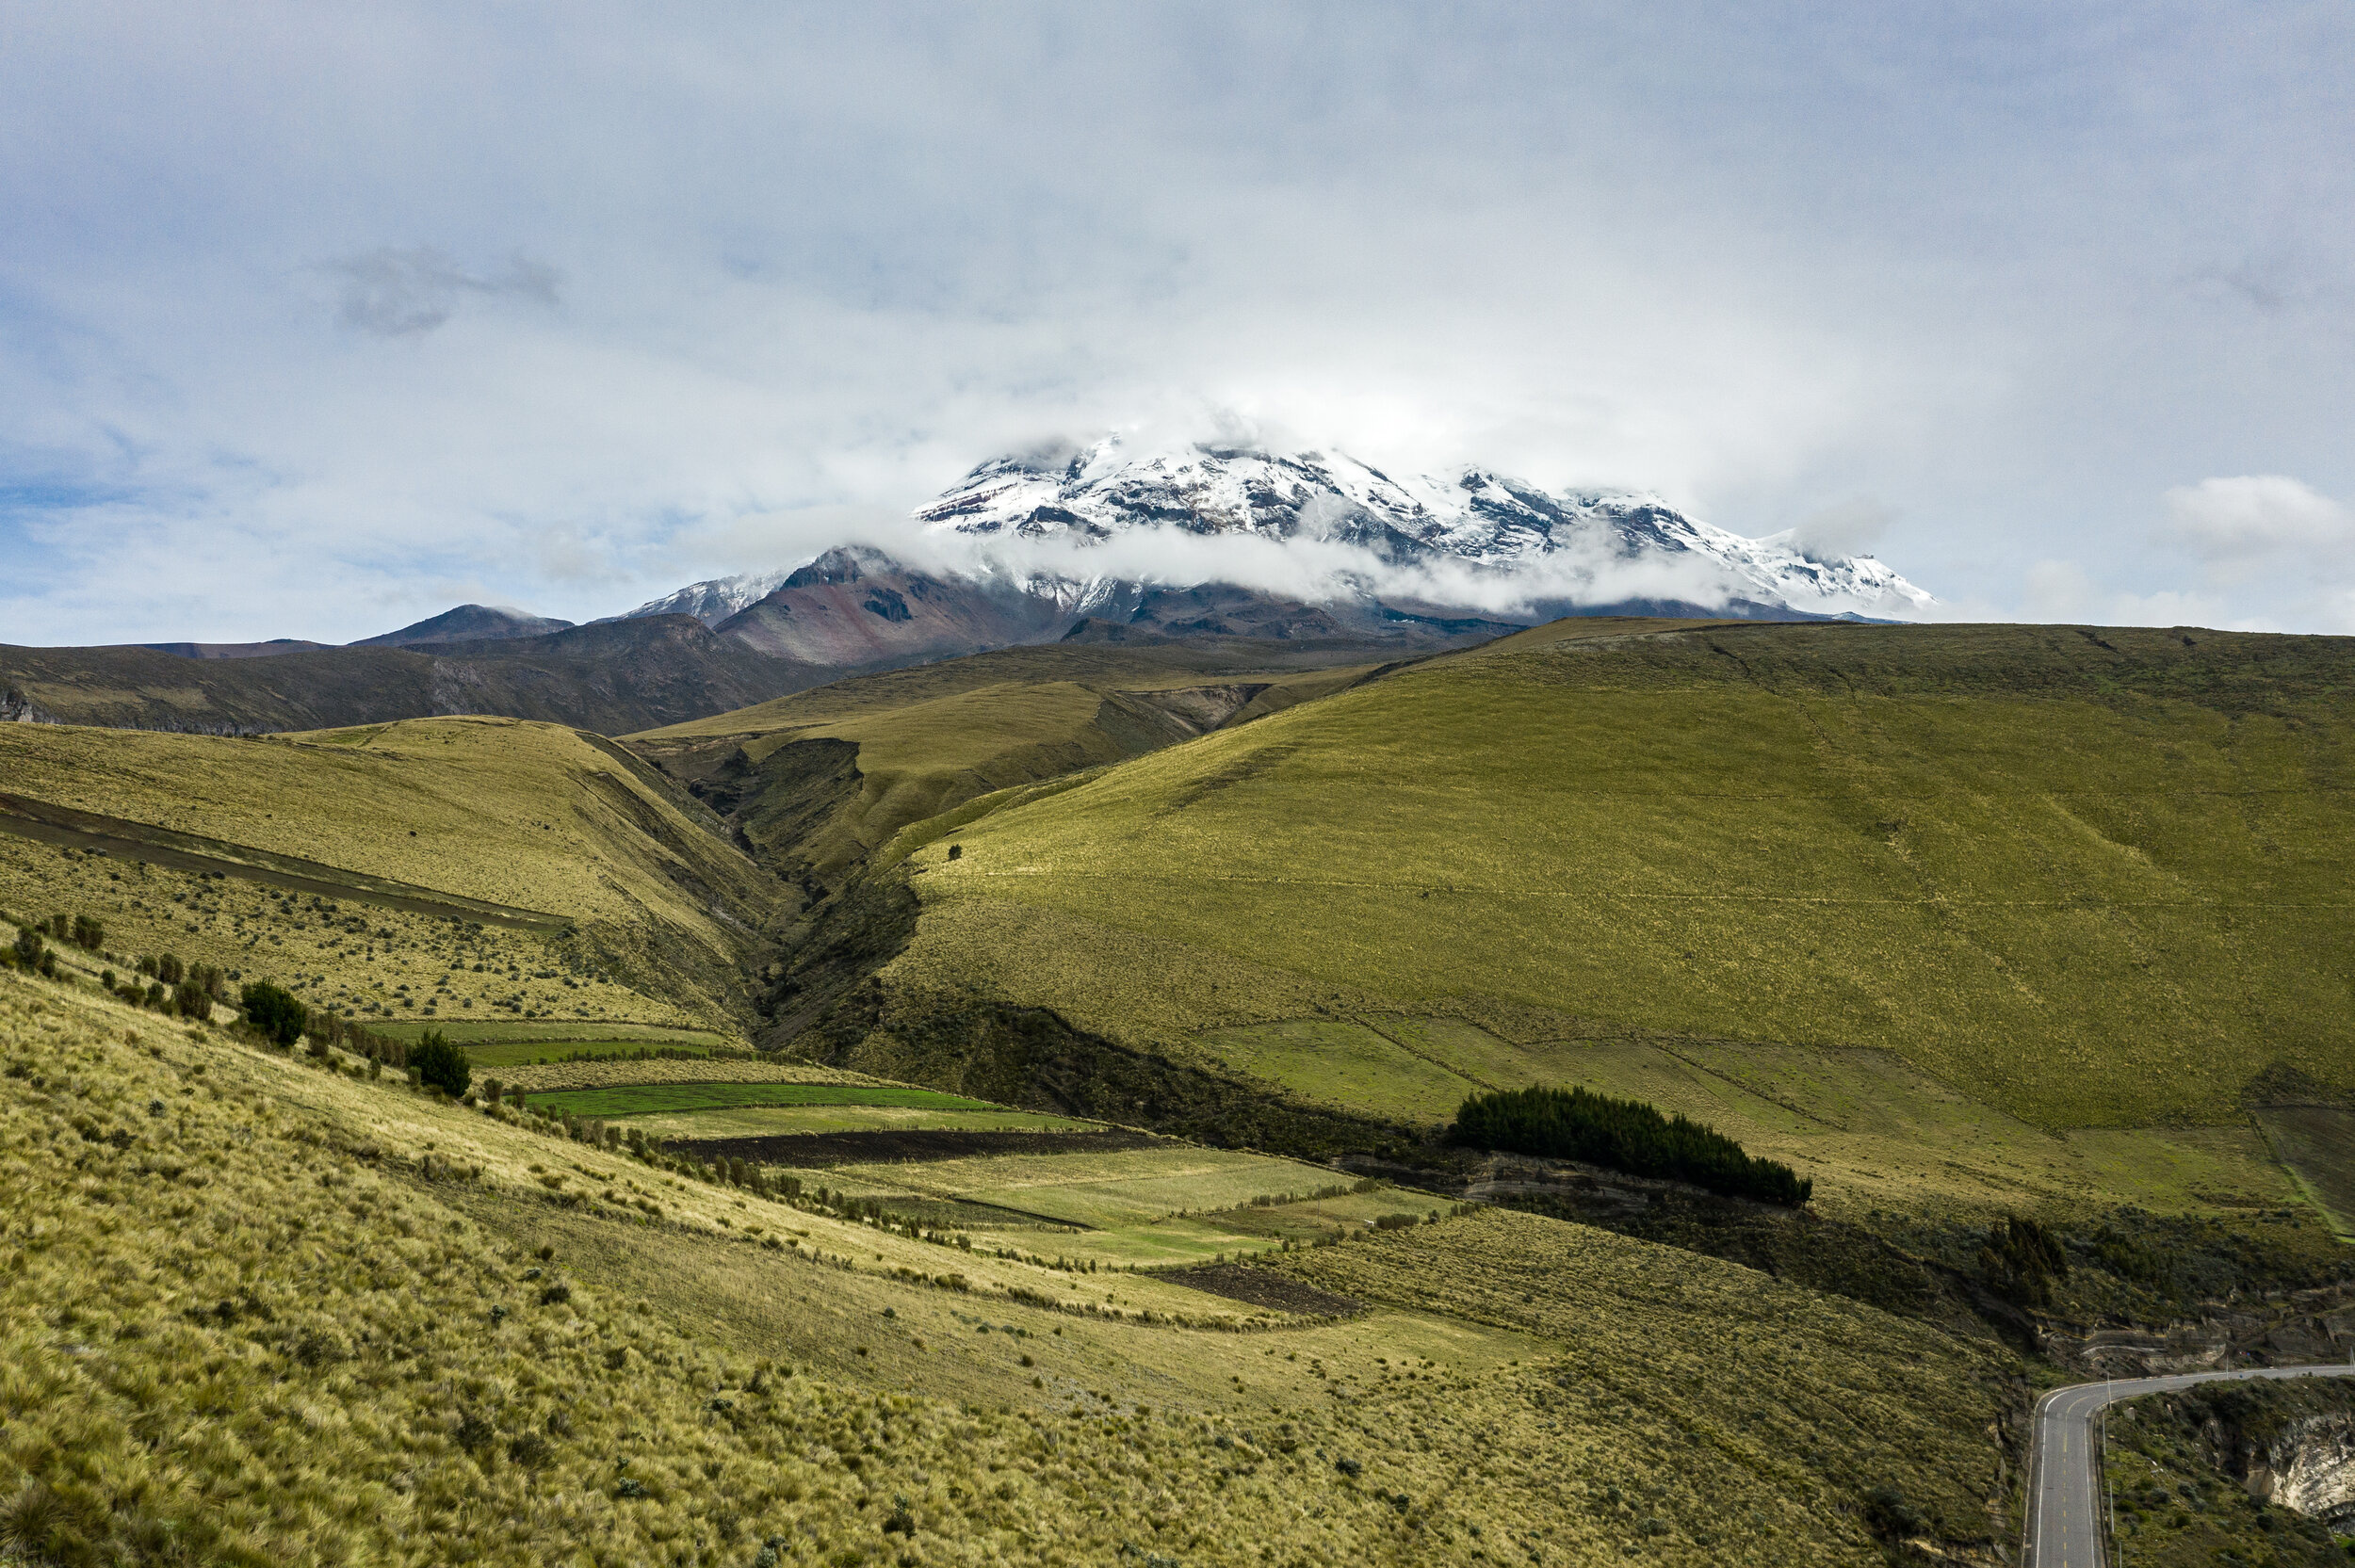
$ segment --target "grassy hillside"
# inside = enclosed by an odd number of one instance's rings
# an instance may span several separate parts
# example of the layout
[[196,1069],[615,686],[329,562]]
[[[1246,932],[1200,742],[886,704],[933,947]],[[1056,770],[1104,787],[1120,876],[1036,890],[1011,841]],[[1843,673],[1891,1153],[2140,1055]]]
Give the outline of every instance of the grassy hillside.
[[[107,950],[128,956],[167,952],[302,987],[304,995],[377,1017],[477,1012],[668,1024],[725,1023],[743,988],[743,957],[780,896],[775,884],[634,757],[602,740],[551,725],[453,718],[254,740],[23,724],[0,726],[0,768],[12,795],[154,829],[181,846],[199,845],[217,875],[146,864],[118,836],[106,856],[0,832],[0,908],[40,919],[53,912],[89,913],[107,925]],[[529,913],[506,923],[382,893],[385,883]],[[281,875],[294,858],[313,871],[300,880]]]
[[[1521,1215],[1442,1220],[1293,1254],[1303,1310],[1247,1302],[1144,1274],[1026,1263],[936,1228],[862,1221],[859,1208],[761,1196],[499,1107],[489,1113],[365,1076],[357,1062],[281,1056],[10,972],[0,978],[0,1415],[11,1489],[0,1517],[8,1548],[33,1560],[876,1562],[1543,1562],[1879,1563],[1862,1504],[1872,1487],[1898,1483],[1950,1542],[1998,1537],[2017,1371],[2004,1353],[1707,1259]],[[1143,1188],[1154,1206],[1184,1202],[1184,1172],[1165,1160]],[[1336,1316],[1310,1280],[1348,1286],[1367,1307]],[[1217,1156],[1205,1192],[1255,1190]]]
[[762,704],[632,736],[629,742],[739,825],[755,850],[794,878],[831,887],[890,845],[895,835],[981,798],[1114,763],[1345,687],[1397,653],[1353,643],[1293,645],[1239,640],[1191,645],[1023,647],[847,680]]
[[1295,1085],[1329,1059],[1337,1097],[1435,1117],[1452,1092],[1446,1050],[1402,1046],[1403,1074],[1367,1065],[1378,1032],[1250,1049],[1212,1031],[1293,1021],[1300,1030],[1382,1014],[1470,1021],[1496,1042],[1483,1075],[1505,1083],[1583,1076],[1598,1043],[1716,1042],[1880,1050],[2001,1115],[2048,1128],[2238,1122],[2243,1092],[2269,1068],[2355,1086],[2355,645],[2342,639],[2057,628],[1759,625],[1616,637],[1567,622],[1396,671],[1323,700],[1122,764],[1068,789],[987,816],[916,854],[922,911],[914,944],[885,974],[907,1007],[965,986],[1014,1004],[1049,1006],[1082,1029],[1148,1050],[1218,1058]]

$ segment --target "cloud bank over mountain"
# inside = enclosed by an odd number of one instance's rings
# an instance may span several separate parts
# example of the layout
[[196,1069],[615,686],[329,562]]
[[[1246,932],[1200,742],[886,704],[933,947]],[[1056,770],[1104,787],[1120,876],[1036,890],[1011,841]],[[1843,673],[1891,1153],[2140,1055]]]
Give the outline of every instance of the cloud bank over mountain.
[[901,517],[988,455],[1060,431],[1197,425],[1230,409],[1278,450],[1380,451],[1418,473],[1485,463],[1549,491],[1643,492],[1752,540],[1788,534],[1801,554],[1886,554],[1963,614],[2031,612],[2066,566],[2105,605],[2188,596],[2230,622],[2345,629],[2340,608],[2256,571],[2226,581],[2165,497],[2234,476],[2282,476],[2323,497],[2355,496],[2355,24],[2340,9],[1994,8],[1908,18],[1862,10],[1282,5],[1135,11],[1084,6],[701,13],[398,3],[359,12],[130,2],[18,18],[0,67],[0,197],[16,218],[0,269],[0,635],[32,642],[305,635],[336,641],[462,601],[513,602],[583,621],[696,577],[799,559],[844,537],[845,519]]

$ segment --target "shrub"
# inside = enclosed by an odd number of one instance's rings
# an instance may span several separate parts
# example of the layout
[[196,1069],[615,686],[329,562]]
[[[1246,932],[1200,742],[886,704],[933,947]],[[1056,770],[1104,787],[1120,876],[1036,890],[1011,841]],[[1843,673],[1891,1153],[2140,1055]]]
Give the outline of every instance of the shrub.
[[428,1031],[409,1053],[408,1063],[417,1080],[427,1086],[440,1089],[454,1097],[463,1096],[471,1082],[471,1067],[463,1050],[449,1043],[441,1031]]
[[1979,1271],[1993,1292],[2023,1307],[2050,1305],[2054,1280],[2068,1275],[2068,1257],[2059,1240],[2033,1220],[2013,1216],[1991,1227],[1977,1258]]
[[[291,1047],[302,1033],[307,1020],[307,1010],[300,1000],[284,990],[265,980],[247,983],[241,992],[241,1004],[248,1026],[281,1047]],[[177,960],[166,955],[158,965],[169,963],[174,972],[181,970]]]
[[88,951],[96,952],[102,948],[104,941],[104,928],[102,923],[89,915],[78,915],[73,918],[71,939],[74,945]]
[[174,989],[172,995],[172,1009],[182,1017],[209,1021],[211,1016],[212,1000],[209,994],[196,985],[185,980]]
[[45,946],[37,928],[28,925],[20,929],[14,940],[11,950],[19,962],[28,968],[37,966],[45,950]]
[[1476,1147],[1583,1161],[1642,1176],[1688,1182],[1722,1195],[1758,1199],[1794,1207],[1808,1203],[1812,1185],[1778,1161],[1747,1156],[1736,1141],[1680,1114],[1669,1118],[1648,1104],[1573,1089],[1533,1088],[1471,1095],[1464,1101],[1450,1135],[1453,1141]]
[[1865,1498],[1864,1513],[1867,1524],[1877,1533],[1900,1539],[1920,1535],[1927,1528],[1927,1520],[1918,1508],[1912,1505],[1901,1489],[1891,1485],[1882,1485],[1872,1489]]
[[154,973],[167,985],[176,985],[184,977],[185,972],[183,962],[177,956],[168,953],[155,957]]

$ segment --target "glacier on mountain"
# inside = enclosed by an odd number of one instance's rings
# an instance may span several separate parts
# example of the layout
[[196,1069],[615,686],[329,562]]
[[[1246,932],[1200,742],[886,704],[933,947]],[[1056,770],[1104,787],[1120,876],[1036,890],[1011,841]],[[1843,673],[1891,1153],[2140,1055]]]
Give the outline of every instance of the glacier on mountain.
[[1396,476],[1336,450],[1281,452],[1208,443],[1133,450],[1119,437],[990,459],[911,518],[916,526],[885,549],[853,544],[791,567],[694,583],[628,612],[631,617],[687,613],[716,628],[765,603],[776,608],[795,592],[856,577],[911,572],[1002,600],[1012,595],[1046,602],[1066,616],[1125,618],[1153,590],[1222,584],[1287,601],[1439,618],[1470,614],[1522,623],[1585,612],[1910,619],[1936,606],[1933,597],[1873,557],[1806,550],[1792,532],[1751,539],[1692,518],[1652,493],[1549,491],[1483,467]]
[[1207,444],[1132,453],[1115,434],[1088,445],[992,459],[915,516],[932,533],[959,535],[1004,570],[1028,571],[1058,596],[1103,591],[1120,570],[1087,571],[1087,557],[1104,546],[1145,537],[1223,546],[1166,552],[1204,572],[1252,542],[1300,549],[1324,563],[1327,590],[1546,614],[1613,602],[1679,603],[1819,615],[1906,617],[1936,604],[1932,596],[1869,555],[1818,558],[1797,548],[1791,533],[1752,540],[1686,516],[1653,494],[1551,492],[1480,467],[1398,477],[1335,450],[1285,453]]

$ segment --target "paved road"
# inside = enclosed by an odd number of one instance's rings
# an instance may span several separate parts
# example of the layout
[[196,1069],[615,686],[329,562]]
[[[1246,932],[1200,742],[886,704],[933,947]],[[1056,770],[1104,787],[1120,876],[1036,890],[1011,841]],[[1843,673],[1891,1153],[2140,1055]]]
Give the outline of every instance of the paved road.
[[2095,1465],[2099,1413],[2109,1403],[2219,1380],[2355,1375],[2355,1366],[2332,1365],[2183,1374],[2073,1385],[2052,1391],[2037,1403],[2033,1423],[2029,1479],[2030,1507],[2023,1532],[2022,1568],[2104,1568],[2106,1560],[2100,1525],[2103,1501]]

